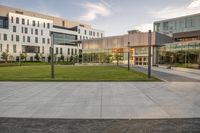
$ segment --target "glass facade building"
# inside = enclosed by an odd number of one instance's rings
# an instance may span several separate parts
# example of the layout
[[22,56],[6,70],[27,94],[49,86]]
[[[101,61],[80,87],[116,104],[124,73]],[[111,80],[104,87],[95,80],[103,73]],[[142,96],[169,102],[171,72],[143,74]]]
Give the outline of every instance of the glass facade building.
[[165,45],[158,48],[157,49],[157,63],[160,64],[189,64],[195,67],[197,67],[199,63],[200,57],[200,41],[192,41],[188,42],[179,42],[168,44]]
[[192,15],[181,17],[171,19],[160,21],[155,22],[154,25],[154,31],[157,32],[168,35],[172,37],[174,33],[176,33],[187,32],[200,30],[200,14],[196,14]]
[[[83,63],[106,63],[123,64],[127,64],[128,62],[128,50],[130,53],[130,63],[134,65],[147,65],[148,63],[148,33],[135,33],[131,34],[119,36],[108,37],[97,39],[86,40],[82,42],[83,46]],[[156,47],[162,44],[172,42],[171,38],[165,35],[159,33],[153,32],[151,35],[152,62],[153,65],[155,62]],[[129,43],[129,48],[128,46]]]

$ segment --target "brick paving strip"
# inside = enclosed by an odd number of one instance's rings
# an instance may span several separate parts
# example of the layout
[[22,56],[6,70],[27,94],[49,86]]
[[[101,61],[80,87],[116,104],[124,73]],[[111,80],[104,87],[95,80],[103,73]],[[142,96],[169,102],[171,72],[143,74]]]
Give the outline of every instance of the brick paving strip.
[[124,119],[48,119],[28,118],[0,118],[0,133],[47,133],[45,132],[52,133],[199,133],[200,131],[200,119],[196,118],[197,119],[134,119],[130,120]]

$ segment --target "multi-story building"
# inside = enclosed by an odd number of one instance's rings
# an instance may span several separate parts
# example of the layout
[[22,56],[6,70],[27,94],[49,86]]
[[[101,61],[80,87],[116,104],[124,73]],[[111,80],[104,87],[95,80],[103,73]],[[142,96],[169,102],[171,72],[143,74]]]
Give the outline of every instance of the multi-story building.
[[99,30],[93,29],[90,25],[63,19],[61,18],[45,15],[38,13],[9,7],[0,5],[0,54],[6,51],[9,55],[9,59],[14,61],[19,59],[21,53],[25,53],[27,56],[26,60],[35,61],[34,57],[37,52],[43,61],[48,61],[48,57],[50,54],[51,43],[52,39],[51,38],[50,33],[53,33],[54,47],[54,52],[58,60],[62,54],[66,58],[76,55],[80,55],[79,54],[82,50],[82,45],[77,43],[76,44],[77,40],[95,38],[99,38],[104,36],[104,32]]
[[[130,33],[126,35],[107,37],[94,39],[86,40],[83,41],[83,63],[114,63],[127,64],[128,62],[128,50],[130,50],[130,63],[133,65],[147,65],[148,63],[148,45],[149,47],[148,41],[149,35],[148,33],[138,32],[128,32]],[[151,54],[152,56],[151,63],[154,64],[156,63],[157,49],[157,47],[162,45],[163,44],[172,42],[174,40],[170,37],[156,32],[151,33]]]
[[157,32],[168,35],[172,37],[174,35],[172,34],[187,32],[196,31],[200,30],[200,14],[196,14],[192,15],[180,17],[170,19],[159,21],[154,22],[154,31]]
[[154,31],[156,31],[170,36],[173,37],[174,42],[172,43],[168,43],[162,46],[157,49],[157,63],[160,64],[185,64],[186,67],[189,63],[193,67],[199,67],[200,69],[200,14],[195,14],[193,15],[169,19],[161,21],[158,21],[154,23]]

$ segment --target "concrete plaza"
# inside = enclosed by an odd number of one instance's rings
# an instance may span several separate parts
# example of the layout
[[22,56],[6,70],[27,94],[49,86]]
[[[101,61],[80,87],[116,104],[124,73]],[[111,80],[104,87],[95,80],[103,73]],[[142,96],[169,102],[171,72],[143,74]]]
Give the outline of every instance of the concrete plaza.
[[121,118],[126,119],[173,118],[200,118],[200,82],[72,82],[4,82],[0,82],[0,117],[45,118],[52,118],[83,119],[81,118],[90,119],[101,119],[106,118],[117,119]]

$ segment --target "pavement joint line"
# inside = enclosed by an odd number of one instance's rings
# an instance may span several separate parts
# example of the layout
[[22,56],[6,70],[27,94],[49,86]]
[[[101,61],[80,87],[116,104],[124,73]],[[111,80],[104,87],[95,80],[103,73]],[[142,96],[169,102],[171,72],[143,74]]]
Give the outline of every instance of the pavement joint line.
[[102,110],[103,106],[102,108],[103,104],[102,106],[103,102],[103,86],[102,88],[103,83],[101,83],[100,89],[101,93],[101,97],[100,110],[100,118],[102,118]]

